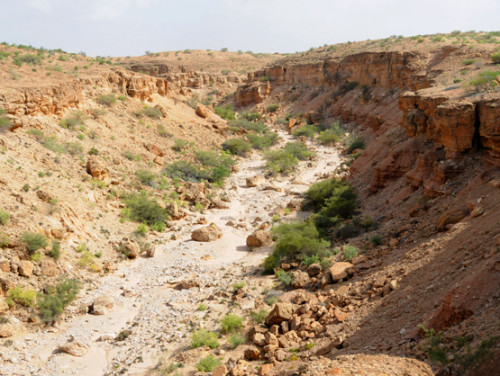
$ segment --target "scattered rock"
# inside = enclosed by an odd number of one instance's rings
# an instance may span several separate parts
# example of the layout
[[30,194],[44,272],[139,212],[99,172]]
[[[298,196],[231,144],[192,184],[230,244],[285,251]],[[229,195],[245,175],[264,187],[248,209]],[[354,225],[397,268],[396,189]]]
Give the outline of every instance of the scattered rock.
[[5,311],[9,310],[9,307],[4,297],[0,297],[0,313],[7,312]]
[[13,334],[14,334],[11,326],[9,325],[3,324],[1,325],[0,326],[0,338],[7,338],[13,336]]
[[308,283],[309,285],[310,279],[308,273],[298,270],[299,271],[295,271],[291,274],[293,275],[292,283],[292,287],[297,288],[295,289],[304,288]]
[[272,364],[263,364],[260,369],[259,374],[259,376],[264,376],[270,372],[274,367],[274,365]]
[[198,104],[195,112],[197,113],[195,114],[202,118],[204,118],[204,119],[208,117],[208,110],[205,105],[199,104]]
[[10,264],[9,260],[5,258],[1,258],[0,261],[0,271],[7,273],[10,271]]
[[140,254],[140,248],[138,244],[135,240],[127,238],[124,238],[120,244],[120,251],[126,255],[129,259],[136,259]]
[[44,258],[40,263],[41,274],[49,277],[53,277],[58,275],[59,273],[59,269],[57,265],[52,259]]
[[225,365],[220,365],[215,368],[212,374],[212,376],[226,376],[228,372],[228,371]]
[[66,344],[59,346],[59,350],[66,353],[76,357],[81,357],[85,355],[88,351],[89,347],[81,342],[75,339],[70,339]]
[[247,178],[246,181],[247,188],[248,187],[257,187],[265,183],[265,177],[262,175],[255,175],[257,176]]
[[104,315],[114,308],[115,304],[115,299],[109,296],[101,296],[97,298],[94,301],[90,310],[90,312],[94,314],[95,315]]
[[100,180],[104,180],[108,178],[108,172],[109,172],[105,161],[104,160],[100,158],[95,156],[91,156],[88,160],[86,166],[86,171],[94,178]]
[[461,208],[451,210],[442,215],[438,220],[436,226],[438,231],[442,232],[447,230],[447,225],[454,224],[459,222],[469,214],[469,210],[466,206]]
[[32,262],[27,260],[21,260],[18,267],[18,271],[19,275],[26,277],[30,277],[33,273],[33,271],[34,267]]
[[222,233],[218,226],[216,224],[212,223],[209,226],[203,227],[192,232],[191,239],[200,242],[209,242],[214,241],[222,237]]
[[261,230],[257,230],[257,231],[247,237],[246,242],[247,246],[250,248],[256,248],[261,247],[265,245],[269,245],[273,243],[273,239],[271,234],[269,231]]
[[293,308],[292,304],[288,303],[277,303],[271,311],[267,316],[264,322],[268,325],[280,324],[284,321],[288,321],[292,316]]
[[176,290],[180,290],[189,289],[196,287],[201,287],[202,285],[201,281],[199,277],[195,275],[193,275],[189,278],[177,283],[174,287]]
[[346,262],[336,262],[330,269],[330,274],[333,281],[334,282],[340,281],[341,280],[347,278],[348,274],[347,270],[353,267],[352,263]]
[[310,277],[314,277],[320,274],[322,270],[322,268],[320,264],[318,263],[313,263],[308,267],[307,272]]
[[50,194],[46,192],[41,190],[37,190],[36,194],[39,199],[47,203],[51,202],[52,198],[53,198]]

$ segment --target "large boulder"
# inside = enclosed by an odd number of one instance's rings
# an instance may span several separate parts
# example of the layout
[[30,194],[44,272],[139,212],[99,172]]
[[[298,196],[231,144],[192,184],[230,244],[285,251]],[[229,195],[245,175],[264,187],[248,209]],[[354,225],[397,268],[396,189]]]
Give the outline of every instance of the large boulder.
[[40,267],[42,275],[46,276],[51,277],[57,276],[59,273],[59,269],[56,263],[51,259],[45,258],[40,263]]
[[34,266],[32,262],[27,260],[23,260],[19,262],[18,271],[19,275],[26,277],[30,277],[33,273]]
[[214,241],[222,237],[222,233],[218,226],[216,224],[212,223],[211,224],[205,227],[200,228],[192,232],[191,239],[200,242],[209,242]]
[[201,104],[198,104],[196,110],[196,115],[197,115],[202,118],[207,118],[208,116],[208,111],[207,107]]
[[335,282],[339,281],[348,277],[348,269],[352,268],[353,266],[351,263],[347,262],[337,262],[330,268],[330,272],[333,282]]
[[86,166],[86,171],[94,178],[100,180],[106,180],[108,177],[108,172],[109,172],[105,161],[102,159],[95,156],[91,156],[88,160]]
[[247,187],[257,187],[265,183],[265,177],[262,175],[255,175],[257,176],[247,178],[246,181]]
[[59,346],[59,350],[66,353],[76,357],[81,357],[85,355],[88,351],[89,347],[78,340],[74,339],[72,339],[63,345]]
[[122,253],[128,257],[128,258],[133,259],[137,258],[140,254],[140,248],[138,244],[135,240],[127,238],[124,238],[120,244],[119,248]]
[[109,296],[101,296],[97,298],[96,298],[93,303],[91,308],[91,312],[95,315],[104,315],[114,308],[115,304],[115,299]]
[[304,288],[310,282],[310,278],[308,274],[308,273],[299,270],[292,272],[293,277],[292,282],[292,287],[297,288],[295,289]]
[[281,324],[281,322],[290,320],[292,316],[293,312],[293,308],[292,304],[288,303],[277,303],[265,319],[265,322],[268,326],[277,324]]
[[436,226],[439,232],[445,231],[449,225],[454,224],[459,222],[469,214],[469,210],[465,205],[464,207],[450,210],[448,211],[439,218]]
[[246,242],[247,246],[250,248],[255,248],[260,247],[265,245],[269,245],[273,243],[273,239],[272,236],[269,231],[261,230],[257,230],[257,231],[247,237]]

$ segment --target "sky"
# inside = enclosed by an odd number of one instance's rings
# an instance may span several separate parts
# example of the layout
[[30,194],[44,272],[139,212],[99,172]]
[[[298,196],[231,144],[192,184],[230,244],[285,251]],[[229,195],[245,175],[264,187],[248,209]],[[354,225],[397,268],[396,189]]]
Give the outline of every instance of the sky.
[[342,42],[384,38],[393,35],[411,36],[421,34],[429,34],[459,30],[493,31],[500,30],[500,0],[276,0],[0,0],[0,41],[53,49],[60,48],[68,52],[85,52],[90,56],[131,56],[142,55],[147,51],[154,52],[189,49],[222,49],[275,53],[303,51],[313,47]]

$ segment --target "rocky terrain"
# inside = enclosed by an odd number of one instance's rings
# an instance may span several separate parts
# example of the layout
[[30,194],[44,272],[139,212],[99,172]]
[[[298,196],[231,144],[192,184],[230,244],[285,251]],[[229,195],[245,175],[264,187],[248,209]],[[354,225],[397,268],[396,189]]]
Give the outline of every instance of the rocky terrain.
[[[500,357],[499,295],[500,277],[500,105],[499,33],[456,33],[329,45],[288,56],[221,51],[178,51],[133,58],[95,58],[22,46],[0,45],[0,166],[0,288],[0,373],[8,375],[195,374],[232,375],[495,375]],[[355,192],[352,210],[325,217],[325,207],[314,207],[314,188],[329,180],[341,192]],[[313,226],[296,254],[284,231],[300,223]],[[306,228],[296,227],[289,236],[298,236]],[[275,259],[284,245],[288,256]]]

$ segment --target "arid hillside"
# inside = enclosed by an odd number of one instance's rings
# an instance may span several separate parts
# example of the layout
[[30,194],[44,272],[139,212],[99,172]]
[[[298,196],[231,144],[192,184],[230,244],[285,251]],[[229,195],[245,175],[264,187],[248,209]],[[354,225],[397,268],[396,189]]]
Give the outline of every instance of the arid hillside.
[[140,57],[98,58],[24,46],[0,44],[0,338],[4,338],[0,373],[11,375],[146,375],[361,375],[494,375],[499,366],[500,352],[500,32],[456,33],[338,44],[289,55],[197,50],[151,53]]

